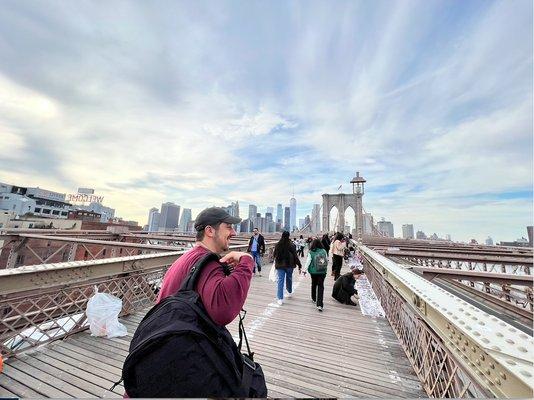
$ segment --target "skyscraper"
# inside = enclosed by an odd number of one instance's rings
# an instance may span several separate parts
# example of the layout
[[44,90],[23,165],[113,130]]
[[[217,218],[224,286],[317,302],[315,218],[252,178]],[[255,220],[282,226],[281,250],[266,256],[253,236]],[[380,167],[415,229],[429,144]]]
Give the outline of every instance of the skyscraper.
[[188,232],[188,226],[192,219],[191,209],[185,208],[184,208],[182,212],[182,215],[180,220],[179,229],[180,232]]
[[148,232],[154,232],[158,231],[160,216],[160,214],[157,208],[154,207],[149,210],[148,223]]
[[232,216],[239,217],[239,203],[236,200],[235,204],[233,201],[229,206],[226,207],[222,207]]
[[179,219],[180,211],[180,206],[177,205],[171,202],[167,202],[162,204],[161,209],[161,213],[159,227],[159,231],[171,231],[177,228]]
[[417,231],[416,234],[416,238],[419,239],[426,239],[426,236],[424,232],[422,231]]
[[372,214],[368,213],[364,213],[362,217],[363,217],[363,225],[362,234],[365,235],[373,235],[373,227],[374,223]]
[[277,204],[276,221],[274,222],[278,223],[282,223],[283,221],[283,209],[282,204]]
[[282,223],[284,220],[284,210],[282,206],[282,204],[277,204],[276,207],[276,218],[275,222],[280,223]]
[[310,227],[312,232],[317,233],[321,231],[321,224],[320,205],[318,204],[314,204],[313,206],[311,220],[311,225]]
[[293,196],[290,200],[290,231],[292,231],[297,227],[296,222],[296,209],[297,203],[295,198]]
[[403,225],[402,226],[402,231],[403,239],[414,239],[414,229],[413,224],[405,224]]
[[285,207],[284,210],[284,230],[289,231],[290,229],[290,207]]
[[249,211],[248,218],[254,220],[252,219],[256,218],[257,212],[257,206],[252,204],[250,204],[249,207]]
[[385,221],[384,217],[382,220],[377,223],[378,230],[383,233],[386,237],[390,237],[393,238],[394,236],[394,229],[393,224],[389,221]]

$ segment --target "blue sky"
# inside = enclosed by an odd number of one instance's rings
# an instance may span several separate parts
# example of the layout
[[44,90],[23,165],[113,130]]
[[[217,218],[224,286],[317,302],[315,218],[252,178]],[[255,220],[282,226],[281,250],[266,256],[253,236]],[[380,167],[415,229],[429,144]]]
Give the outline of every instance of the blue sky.
[[267,206],[287,205],[294,187],[300,219],[321,201],[321,193],[336,193],[340,184],[348,192],[350,180],[358,170],[368,180],[363,207],[377,218],[391,219],[399,235],[402,223],[413,223],[416,230],[453,236],[457,240],[482,239],[512,240],[526,234],[524,226],[532,224],[532,124],[533,26],[531,1],[402,1],[161,1],[61,2],[2,1],[0,20],[0,181],[72,193],[78,186],[93,187],[123,217],[145,223],[149,208],[171,200],[196,212],[208,205],[222,205],[239,199],[244,210],[250,202],[258,205],[262,214]]

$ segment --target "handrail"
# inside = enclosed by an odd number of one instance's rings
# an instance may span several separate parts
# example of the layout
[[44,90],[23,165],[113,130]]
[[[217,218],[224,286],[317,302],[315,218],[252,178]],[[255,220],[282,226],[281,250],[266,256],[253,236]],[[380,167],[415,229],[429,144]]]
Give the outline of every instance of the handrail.
[[[398,319],[399,309],[388,304],[387,291],[394,292],[402,301],[402,309],[423,322],[439,340],[430,346],[436,348],[442,345],[446,350],[446,354],[454,364],[450,370],[464,370],[464,382],[467,376],[477,387],[496,397],[532,397],[534,387],[532,353],[534,343],[532,337],[520,332],[505,322],[480,310],[376,252],[360,244],[359,249],[364,256],[366,266],[374,287],[382,296],[381,301],[387,315],[409,358],[413,361],[414,343],[408,342],[406,334],[406,322]],[[429,372],[418,364],[420,378],[427,379]],[[450,383],[461,379],[451,373],[449,377]],[[434,395],[432,385],[425,387],[430,395]],[[464,397],[465,392],[455,393],[453,397]]]
[[[86,329],[87,325],[85,310],[87,302],[94,292],[93,287],[97,286],[99,291],[109,293],[122,299],[123,303],[121,316],[142,309],[154,303],[163,277],[169,266],[186,251],[169,251],[160,253],[93,260],[34,265],[4,270],[0,270],[0,354],[5,358],[26,350]],[[266,241],[267,257],[272,257],[274,242]],[[246,250],[247,245],[231,245],[230,250]]]

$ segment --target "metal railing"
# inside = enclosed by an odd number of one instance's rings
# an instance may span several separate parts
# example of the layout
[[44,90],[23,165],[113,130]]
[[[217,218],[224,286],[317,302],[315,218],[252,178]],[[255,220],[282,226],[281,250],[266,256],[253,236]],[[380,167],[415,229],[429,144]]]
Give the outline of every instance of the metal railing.
[[533,387],[532,338],[495,317],[485,313],[365,246],[358,246],[364,257],[365,270],[380,301],[388,319],[423,386],[430,397],[532,397]]
[[[4,359],[33,347],[68,336],[88,328],[85,312],[88,300],[94,293],[94,285],[99,291],[111,294],[122,299],[123,305],[121,315],[125,315],[152,305],[156,299],[164,274],[173,262],[186,251],[167,252],[161,253],[83,261],[27,266],[6,270],[0,270],[0,353]],[[266,246],[268,251],[266,257],[272,259],[272,251],[274,244],[267,242]],[[231,250],[247,250],[245,245],[231,246]]]

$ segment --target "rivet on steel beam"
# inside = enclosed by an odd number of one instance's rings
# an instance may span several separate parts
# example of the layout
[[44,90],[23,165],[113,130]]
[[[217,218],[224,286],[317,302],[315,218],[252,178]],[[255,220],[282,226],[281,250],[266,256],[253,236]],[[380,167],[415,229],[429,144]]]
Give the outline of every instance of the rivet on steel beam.
[[476,353],[477,349],[475,346],[472,346],[471,349],[473,353]]
[[480,358],[481,361],[485,361],[485,356],[483,355],[481,355]]
[[492,374],[491,373],[491,371],[488,367],[488,369],[486,369],[485,373],[488,375]]
[[495,365],[496,364],[492,363],[488,366],[492,369],[495,369]]
[[481,361],[478,359],[477,358],[476,363],[479,367],[481,365]]
[[504,337],[504,336],[501,332],[497,332],[496,335],[498,337]]
[[506,342],[513,345],[514,344],[516,343],[511,339],[506,339]]
[[521,346],[522,347],[518,347],[518,350],[524,353],[527,353],[528,351],[527,349]]
[[501,383],[500,379],[496,379],[495,383],[500,386],[501,384]]
[[506,380],[507,379],[506,374],[505,375],[502,371],[500,374],[500,377],[504,380]]

